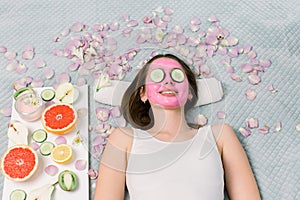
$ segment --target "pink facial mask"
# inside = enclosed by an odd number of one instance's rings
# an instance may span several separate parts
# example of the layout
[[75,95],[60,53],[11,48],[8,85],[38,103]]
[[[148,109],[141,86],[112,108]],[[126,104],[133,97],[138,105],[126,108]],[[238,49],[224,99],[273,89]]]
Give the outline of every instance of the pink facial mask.
[[[170,58],[159,58],[152,62],[149,67],[148,74],[146,80],[146,93],[149,101],[153,104],[159,105],[163,107],[169,108],[173,108],[181,106],[185,104],[187,100],[189,91],[188,88],[188,81],[182,66],[175,60]],[[164,71],[164,76],[160,77],[157,82],[153,80],[151,72],[155,71],[153,70],[160,71]],[[180,82],[174,80],[178,80],[174,78],[174,73],[171,73],[176,69],[176,72],[180,72],[181,75],[183,71],[183,76]],[[162,70],[156,70],[160,68]]]

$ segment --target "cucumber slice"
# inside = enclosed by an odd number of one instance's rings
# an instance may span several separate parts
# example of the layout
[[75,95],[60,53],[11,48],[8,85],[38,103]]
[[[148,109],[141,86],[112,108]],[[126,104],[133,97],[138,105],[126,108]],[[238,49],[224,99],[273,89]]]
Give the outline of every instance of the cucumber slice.
[[174,79],[174,81],[179,83],[183,82],[185,77],[184,74],[184,72],[180,69],[176,68],[172,70],[171,73],[171,77],[173,81]]
[[55,91],[52,89],[46,89],[42,91],[41,94],[41,98],[45,101],[50,101],[54,99],[55,95]]
[[39,149],[40,153],[44,156],[46,156],[50,155],[52,151],[55,146],[52,142],[45,142],[41,144]]
[[151,71],[150,75],[150,79],[154,82],[158,83],[162,81],[164,79],[165,75],[164,71],[162,70],[164,69],[156,68],[158,69],[153,69],[155,70]]
[[10,194],[10,200],[25,200],[27,196],[26,192],[25,191],[20,189],[15,189],[17,190],[13,190]]
[[46,131],[42,129],[37,129],[39,130],[35,130],[32,134],[32,139],[36,142],[40,143],[44,142],[47,138],[47,133]]

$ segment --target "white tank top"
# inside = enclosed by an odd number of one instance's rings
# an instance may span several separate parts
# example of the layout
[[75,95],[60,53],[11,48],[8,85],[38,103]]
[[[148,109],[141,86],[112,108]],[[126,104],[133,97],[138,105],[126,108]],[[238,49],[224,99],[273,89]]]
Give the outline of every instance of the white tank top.
[[197,133],[192,139],[181,142],[164,142],[157,139],[145,131],[138,129],[134,129],[134,137],[130,156],[128,162],[126,174],[126,182],[130,198],[130,200],[197,200],[201,199],[206,200],[215,200],[224,199],[224,184],[222,163],[213,134],[209,125],[199,129]]

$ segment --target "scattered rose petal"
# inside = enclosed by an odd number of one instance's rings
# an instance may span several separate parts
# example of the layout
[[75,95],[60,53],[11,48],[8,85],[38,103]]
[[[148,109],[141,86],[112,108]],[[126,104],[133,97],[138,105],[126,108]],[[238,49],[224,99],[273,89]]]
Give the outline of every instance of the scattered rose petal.
[[6,53],[7,52],[7,48],[6,47],[2,45],[1,47],[0,45],[0,53]]
[[253,71],[253,66],[247,63],[243,64],[242,64],[241,68],[244,73],[248,73],[252,71]]
[[12,113],[12,108],[10,107],[6,107],[8,108],[4,108],[0,109],[0,114],[5,117],[10,117]]
[[105,141],[105,137],[104,137],[100,135],[96,136],[93,140],[92,144],[93,146],[101,144],[103,144],[107,141]]
[[56,82],[59,83],[70,82],[70,77],[68,73],[64,72],[56,76]]
[[17,65],[16,72],[19,74],[24,74],[27,70],[28,69],[26,65],[24,64],[19,63],[21,64]]
[[241,127],[240,126],[239,131],[244,137],[248,137],[251,133],[251,131],[250,130],[246,128]]
[[202,115],[203,114],[199,114],[195,117],[194,122],[198,125],[202,126],[206,125],[208,120],[207,120],[206,116]]
[[251,74],[248,76],[248,80],[251,84],[255,85],[258,84],[261,80],[259,76],[255,74]]
[[208,21],[214,23],[219,21],[216,16],[210,16],[208,19]]
[[248,58],[253,59],[254,57],[255,59],[257,55],[255,51],[251,50],[251,51],[247,53]]
[[111,107],[110,113],[112,117],[120,117],[121,115],[120,107],[116,106],[112,108]]
[[92,168],[88,170],[88,174],[89,178],[93,180],[98,178],[98,173],[94,168],[93,170]]
[[231,77],[231,79],[237,82],[241,82],[242,80],[241,76],[237,74],[233,74],[232,72]]
[[45,167],[44,172],[49,175],[52,176],[56,175],[58,171],[58,167],[54,165],[47,165],[49,166]]
[[44,81],[42,79],[38,78],[34,79],[31,83],[31,86],[34,87],[43,87],[44,83]]
[[9,71],[14,71],[18,68],[19,64],[18,61],[14,60],[13,60],[6,66],[6,70]]
[[275,132],[280,132],[282,127],[282,123],[281,122],[277,122],[275,128]]
[[269,133],[269,127],[266,125],[264,126],[260,128],[259,127],[259,132],[263,134],[265,134]]
[[256,118],[250,118],[246,120],[247,127],[252,129],[253,128],[257,128],[258,126],[258,119]]
[[108,120],[109,119],[110,111],[109,109],[103,107],[100,107],[96,108],[96,118],[101,121],[104,122]]
[[40,59],[34,62],[34,66],[37,68],[41,68],[46,66],[46,64],[44,60]]
[[296,126],[296,130],[299,131],[300,131],[300,124],[299,122]]
[[217,114],[216,114],[218,119],[225,119],[226,117],[226,113],[223,111],[218,111]]
[[56,136],[55,143],[58,145],[63,144],[67,144],[67,139],[63,136],[58,136],[57,138]]
[[22,55],[22,59],[27,60],[32,60],[34,56],[35,52],[34,54],[34,51],[28,50],[24,51],[23,51]]
[[98,134],[103,134],[107,135],[111,133],[112,129],[112,126],[109,124],[99,123],[101,124],[98,124],[95,128],[95,132]]
[[168,7],[167,8],[166,7],[164,11],[166,15],[172,15],[174,13],[173,9],[172,9]]
[[269,60],[260,60],[259,63],[262,67],[269,67],[271,65],[271,61]]
[[254,100],[256,98],[257,94],[257,92],[253,89],[247,89],[245,93],[247,99],[250,100]]
[[36,152],[39,148],[39,144],[35,142],[32,142],[30,145]]
[[53,78],[53,77],[55,73],[53,69],[46,69],[44,72],[44,74],[45,78],[49,80],[49,79]]
[[79,108],[77,111],[78,117],[83,118],[81,117],[86,117],[88,113],[88,109],[86,108]]
[[130,20],[127,25],[129,27],[134,27],[138,25],[138,22],[135,20]]
[[251,45],[247,45],[242,49],[244,49],[244,53],[249,53],[252,49],[253,47]]
[[87,165],[87,161],[86,160],[78,159],[80,160],[76,160],[75,164],[75,168],[80,171],[84,170],[85,169]]
[[6,52],[5,54],[4,52],[4,57],[9,60],[13,60],[16,59],[17,55],[17,53],[15,52]]
[[272,84],[268,86],[268,90],[272,93],[274,93],[278,92],[278,90],[274,88]]
[[85,29],[85,25],[79,22],[74,23],[71,27],[71,31],[75,32],[79,32]]
[[127,123],[125,119],[123,118],[125,117],[120,116],[122,117],[114,118],[115,124],[116,122],[117,127],[125,127]]

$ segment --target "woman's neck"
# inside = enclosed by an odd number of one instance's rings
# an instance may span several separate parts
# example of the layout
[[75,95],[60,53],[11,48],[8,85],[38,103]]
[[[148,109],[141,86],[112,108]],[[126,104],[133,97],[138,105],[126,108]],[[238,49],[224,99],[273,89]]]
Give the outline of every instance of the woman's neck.
[[170,108],[170,109],[157,106],[152,106],[152,110],[154,118],[154,124],[152,128],[148,131],[154,134],[161,133],[165,133],[170,135],[171,136],[176,136],[177,134],[181,132],[185,132],[191,129],[188,125],[185,118],[184,108],[179,107],[177,108]]

